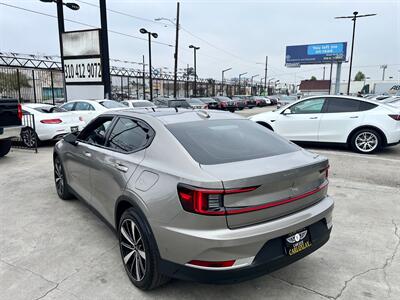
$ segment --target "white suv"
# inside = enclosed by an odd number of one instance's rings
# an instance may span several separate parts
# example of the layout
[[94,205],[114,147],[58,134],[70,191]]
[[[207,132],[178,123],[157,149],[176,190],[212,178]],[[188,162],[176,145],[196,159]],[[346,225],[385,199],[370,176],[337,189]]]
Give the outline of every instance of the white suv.
[[266,112],[252,116],[250,119],[274,131],[290,140],[301,142],[336,143],[347,144],[355,151],[363,153],[372,153],[386,146],[394,145],[400,143],[400,109],[378,102],[361,98],[342,96],[324,95],[326,96],[316,96],[302,99],[272,112]]

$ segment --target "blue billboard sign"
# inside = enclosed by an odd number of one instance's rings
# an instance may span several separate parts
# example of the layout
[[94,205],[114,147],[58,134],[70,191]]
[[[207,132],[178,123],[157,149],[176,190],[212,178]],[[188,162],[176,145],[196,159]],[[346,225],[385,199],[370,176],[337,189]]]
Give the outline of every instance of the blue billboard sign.
[[333,43],[317,44],[306,45],[286,46],[286,65],[290,66],[291,65],[314,64],[321,64],[335,62],[342,62],[346,60],[347,42],[341,42],[337,43]]

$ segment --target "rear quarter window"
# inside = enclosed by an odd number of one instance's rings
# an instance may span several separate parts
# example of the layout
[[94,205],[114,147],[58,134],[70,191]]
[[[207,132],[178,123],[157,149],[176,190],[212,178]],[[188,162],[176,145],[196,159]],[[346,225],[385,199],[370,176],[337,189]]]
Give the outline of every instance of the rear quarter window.
[[273,133],[273,132],[254,122],[247,120],[204,120],[195,122],[179,123],[167,125],[168,129],[184,147],[194,160],[201,164],[207,165],[220,164],[268,157],[298,151],[298,147]]

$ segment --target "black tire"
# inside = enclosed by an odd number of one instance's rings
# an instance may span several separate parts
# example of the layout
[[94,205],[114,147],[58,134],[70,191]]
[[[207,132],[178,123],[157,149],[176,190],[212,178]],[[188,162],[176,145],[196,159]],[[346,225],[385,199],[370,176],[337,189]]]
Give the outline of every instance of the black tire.
[[[157,246],[149,226],[142,215],[133,207],[126,210],[121,217],[118,228],[118,233],[121,257],[126,273],[133,284],[141,290],[152,290],[168,282],[170,278],[164,275],[159,272],[159,255]],[[131,226],[133,222],[137,244],[136,242],[132,243],[126,238],[126,235],[132,237],[132,235],[129,231],[129,223]],[[141,269],[139,273],[136,272],[137,268]],[[140,263],[138,268],[135,261]],[[146,254],[144,259],[141,253]],[[144,266],[144,271],[140,266]],[[139,233],[140,239],[137,237]],[[134,251],[134,255],[130,253]],[[128,246],[133,247],[133,248],[126,247]]]
[[70,192],[68,186],[63,166],[59,158],[60,157],[55,157],[54,162],[54,177],[56,189],[58,196],[63,200],[69,200],[74,198],[73,194]]
[[5,140],[0,140],[0,157],[2,157],[8,154],[11,148],[11,140],[7,139]]
[[35,148],[38,146],[39,142],[38,136],[37,135],[34,129],[30,127],[26,127],[21,130],[21,134],[20,134],[23,145],[28,148]]
[[380,133],[373,129],[365,128],[366,129],[361,129],[355,132],[351,137],[349,141],[350,146],[352,150],[359,153],[368,154],[374,153],[382,149],[383,143],[383,139]]

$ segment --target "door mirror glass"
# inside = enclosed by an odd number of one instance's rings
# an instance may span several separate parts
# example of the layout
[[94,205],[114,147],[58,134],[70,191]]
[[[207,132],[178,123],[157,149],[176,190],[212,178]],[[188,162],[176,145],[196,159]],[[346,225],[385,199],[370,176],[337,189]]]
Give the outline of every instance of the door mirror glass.
[[77,136],[73,133],[69,133],[71,134],[67,134],[63,139],[67,142],[73,145],[77,145]]
[[283,112],[284,115],[287,115],[292,113],[290,109],[288,108],[289,109],[285,109]]

